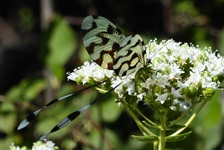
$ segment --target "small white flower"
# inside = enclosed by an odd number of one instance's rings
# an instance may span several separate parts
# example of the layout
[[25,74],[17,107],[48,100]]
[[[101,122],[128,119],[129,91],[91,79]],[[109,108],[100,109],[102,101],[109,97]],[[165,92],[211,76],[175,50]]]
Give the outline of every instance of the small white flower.
[[103,81],[105,78],[109,78],[113,77],[114,73],[114,71],[112,70],[108,70],[101,67],[94,62],[88,63],[90,62],[84,62],[84,65],[78,68],[74,69],[72,73],[68,73],[68,80],[77,81],[79,79],[81,79],[83,84],[90,82],[90,81],[93,77],[94,81],[99,82]]
[[182,97],[181,93],[180,92],[181,88],[177,89],[177,90],[172,87],[171,90],[171,94],[175,97],[173,98],[178,98]]
[[185,87],[192,85],[190,84],[196,85],[200,82],[201,78],[201,74],[199,72],[193,73],[195,72],[190,71],[190,77],[189,75],[188,79],[185,79],[187,80],[183,82],[183,85],[185,85]]
[[169,93],[161,94],[156,93],[156,96],[158,96],[155,101],[160,101],[161,105],[162,104],[167,100],[168,94]]
[[156,81],[156,85],[157,85],[164,88],[167,86],[171,86],[170,85],[169,81],[168,83],[169,79],[168,75],[163,75],[160,73],[159,72],[155,78],[155,75],[153,79]]
[[[43,141],[38,141],[34,143],[33,142],[32,150],[58,150],[58,147],[56,146],[54,145],[56,144],[51,141],[47,141],[41,142]],[[13,142],[10,146],[10,150],[18,150],[29,149],[24,146],[21,148],[19,146],[15,146]]]
[[43,142],[39,142],[33,143],[33,145],[32,150],[55,150],[55,148],[56,148],[54,143],[51,141],[47,141]]
[[[112,84],[111,87],[116,89],[114,89],[114,92],[117,93],[120,98],[124,95],[123,94],[127,92],[129,96],[130,95],[134,95],[135,93],[135,84],[133,78],[135,76],[126,77],[127,76],[123,77],[119,77],[113,78],[113,79],[111,83]],[[125,89],[127,90],[124,90]]]
[[142,93],[137,95],[138,99],[142,101],[143,100],[145,99],[143,99],[146,95],[146,93]]
[[22,149],[18,146],[15,146],[14,143],[11,143],[10,148],[10,150],[20,150]]
[[179,77],[180,73],[181,74],[185,72],[183,71],[179,68],[180,66],[176,64],[171,64],[170,66],[170,70],[169,79],[173,79],[174,78]]

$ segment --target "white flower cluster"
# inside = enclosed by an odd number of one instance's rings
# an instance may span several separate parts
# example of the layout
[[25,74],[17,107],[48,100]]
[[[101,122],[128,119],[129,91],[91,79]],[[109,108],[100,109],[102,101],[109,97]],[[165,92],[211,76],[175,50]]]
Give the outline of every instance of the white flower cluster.
[[[84,84],[92,81],[101,82],[106,79],[110,78],[111,87],[114,88],[114,92],[118,95],[118,99],[123,97],[125,99],[129,95],[136,98],[136,101],[142,100],[147,104],[156,106],[160,105],[163,107],[169,108],[172,110],[184,110],[188,108],[188,106],[195,102],[202,97],[206,98],[209,94],[212,96],[219,87],[221,82],[220,77],[223,77],[224,63],[224,59],[220,55],[216,55],[210,48],[201,49],[192,45],[178,43],[172,40],[164,41],[158,43],[157,40],[152,40],[146,45],[148,57],[150,62],[146,67],[142,68],[135,74],[128,75],[124,77],[114,76],[114,72],[111,70],[104,69],[93,62],[91,63],[85,62],[83,66],[75,70],[69,74],[68,79]],[[136,84],[140,75],[142,81],[137,87]],[[210,88],[210,93],[205,92],[209,90]]]
[[[43,141],[38,141],[34,143],[33,142],[32,150],[59,150],[57,149],[59,148],[54,145],[56,144],[50,141],[41,142]],[[15,146],[13,142],[10,146],[10,150],[27,150],[29,149],[24,146],[20,148],[19,146]]]
[[68,73],[68,80],[77,81],[75,82],[82,83],[83,85],[93,80],[97,82],[100,82],[106,79],[106,78],[110,78],[113,77],[114,73],[114,71],[112,70],[108,70],[101,67],[94,62],[88,63],[90,62],[84,62],[84,65],[78,68],[75,68],[72,73]]
[[[177,79],[181,79],[181,74],[185,73],[183,66],[189,64],[189,69],[190,75],[185,79],[181,82],[178,83],[181,85],[177,85],[181,88],[189,86],[193,84],[196,85],[200,82],[203,88],[210,87],[218,90],[219,83],[213,82],[212,78],[218,75],[223,74],[224,68],[224,59],[219,55],[215,55],[210,48],[201,49],[192,45],[177,43],[172,40],[164,42],[157,44],[156,40],[154,41],[149,41],[148,48],[150,52],[151,56],[153,56],[152,61],[152,65],[153,69],[158,70],[162,70],[163,74],[154,78],[163,80],[161,84],[167,83],[167,80]],[[157,83],[160,84],[160,82]]]
[[147,46],[150,56],[147,57],[149,58],[151,57],[151,67],[154,71],[145,82],[141,84],[148,92],[144,94],[152,93],[156,96],[155,101],[159,101],[162,105],[167,101],[168,105],[172,110],[176,110],[177,104],[180,110],[186,109],[190,104],[199,99],[203,97],[204,98],[210,94],[215,94],[213,93],[206,93],[210,88],[213,91],[218,89],[220,85],[220,80],[215,80],[215,77],[223,76],[224,64],[224,59],[220,55],[216,54],[209,48],[201,49],[192,45],[178,43],[172,40],[166,41],[159,43],[155,40],[149,42]]

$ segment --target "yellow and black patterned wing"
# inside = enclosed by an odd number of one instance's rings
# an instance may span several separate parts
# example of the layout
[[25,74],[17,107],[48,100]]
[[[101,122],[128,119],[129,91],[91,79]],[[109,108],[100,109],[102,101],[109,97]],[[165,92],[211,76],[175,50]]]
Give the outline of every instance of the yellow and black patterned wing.
[[114,24],[105,18],[100,16],[89,16],[84,19],[81,27],[82,31],[83,39],[84,44],[92,60],[96,62],[99,65],[107,69],[114,70],[117,75],[122,76],[132,73],[137,71],[145,65],[146,54],[142,38],[138,35],[131,36],[125,37],[122,33]]
[[124,39],[120,44],[120,48],[116,55],[113,66],[113,69],[117,75],[121,76],[128,75],[135,72],[136,73],[139,69],[144,67],[146,64],[146,52],[144,47],[144,43],[140,35],[136,34],[137,35],[130,36]]
[[92,60],[96,62],[99,65],[107,69],[113,70],[113,62],[115,58],[116,54],[116,52],[120,49],[120,45],[119,44],[125,37],[117,27],[111,22],[105,18],[100,16],[89,16],[84,19],[81,27],[82,31],[83,39],[84,46],[85,46]]

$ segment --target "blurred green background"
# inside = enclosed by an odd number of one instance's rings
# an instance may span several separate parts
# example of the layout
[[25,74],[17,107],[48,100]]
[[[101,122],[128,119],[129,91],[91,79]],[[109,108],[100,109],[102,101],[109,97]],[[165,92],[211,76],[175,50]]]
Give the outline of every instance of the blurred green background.
[[[95,99],[99,94],[94,90],[89,90],[60,102],[56,105],[42,112],[37,119],[26,128],[17,132],[18,125],[25,117],[51,100],[83,88],[70,81],[67,81],[66,73],[83,64],[83,62],[90,59],[82,43],[82,38],[80,32],[80,26],[83,18],[89,15],[95,14],[103,16],[115,23],[127,35],[136,33],[141,34],[146,44],[151,39],[157,38],[159,40],[172,38],[176,41],[192,43],[201,47],[210,47],[214,50],[218,49],[223,55],[224,45],[224,0],[188,0],[184,1],[158,0],[80,0],[57,0],[53,1],[47,0],[16,0],[1,0],[0,3],[0,150],[7,150],[12,142],[20,146],[24,145],[31,147],[33,142],[37,141],[40,136],[50,131],[53,126],[70,113],[86,105]],[[138,150],[153,149],[151,144],[136,141],[130,137],[133,134],[139,134],[138,129],[133,121],[114,101],[113,96],[106,96],[102,101],[84,113],[79,117],[69,126],[57,132],[50,135],[49,139],[56,143],[60,149],[69,150],[73,149],[78,150],[87,150],[94,149],[103,150],[107,149],[126,150]],[[217,92],[213,100],[209,102],[193,123],[190,130],[195,131],[186,140],[178,143],[167,143],[167,147],[171,149],[184,150],[220,150],[224,149],[223,114],[223,92]]]

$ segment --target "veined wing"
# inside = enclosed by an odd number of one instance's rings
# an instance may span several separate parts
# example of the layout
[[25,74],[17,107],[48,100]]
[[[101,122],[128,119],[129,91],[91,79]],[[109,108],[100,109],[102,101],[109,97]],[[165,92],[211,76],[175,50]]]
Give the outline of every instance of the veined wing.
[[81,28],[82,29],[83,41],[84,45],[86,48],[92,60],[96,62],[99,65],[107,69],[113,70],[113,62],[115,58],[116,54],[120,49],[120,44],[118,43],[121,43],[125,37],[117,27],[111,22],[105,18],[100,16],[88,16],[83,20]]
[[135,72],[136,72],[145,65],[146,61],[146,52],[144,47],[144,43],[141,37],[137,35],[125,37],[117,27],[111,22],[105,18],[100,16],[89,16],[84,19],[81,27],[83,35],[83,41],[86,48],[92,60],[96,62],[99,65],[107,69],[114,70],[117,75],[122,76]]
[[116,74],[117,74],[120,76],[128,75],[132,73],[136,72],[141,68],[143,68],[146,64],[146,51],[144,45],[144,43],[140,35],[136,34],[137,35],[127,37],[120,43],[121,49],[117,52],[116,57],[114,61],[113,68]]

